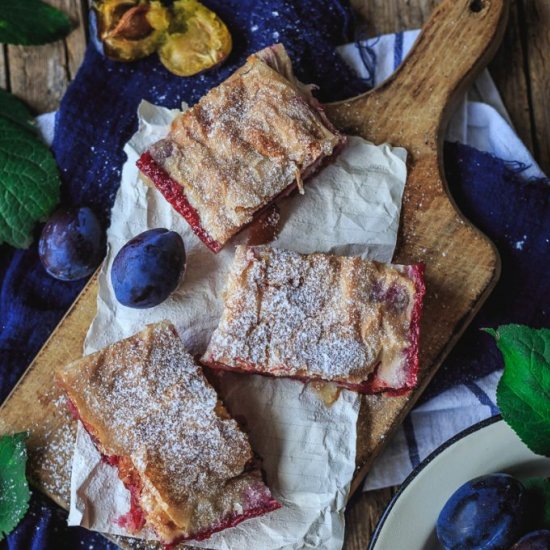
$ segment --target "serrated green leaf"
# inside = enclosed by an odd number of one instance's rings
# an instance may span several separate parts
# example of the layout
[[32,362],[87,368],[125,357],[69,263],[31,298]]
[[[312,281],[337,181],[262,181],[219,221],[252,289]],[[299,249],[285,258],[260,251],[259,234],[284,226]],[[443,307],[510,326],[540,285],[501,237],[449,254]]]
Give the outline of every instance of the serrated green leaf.
[[19,248],[27,247],[32,241],[32,231],[36,222],[46,218],[58,202],[60,182],[56,162],[47,146],[33,133],[23,129],[21,125],[4,118],[0,118],[0,244],[4,242]]
[[26,513],[29,503],[30,493],[25,473],[27,456],[25,442],[27,433],[19,433],[11,436],[0,437],[0,540],[14,529]]
[[58,40],[67,35],[71,29],[71,24],[67,15],[61,11],[39,0],[0,0],[0,43],[27,45],[39,45]]
[[27,106],[15,96],[5,90],[0,88],[0,117],[6,118],[20,125],[27,130],[35,131],[35,125],[33,116]]
[[503,354],[505,365],[504,372],[497,389],[497,402],[504,420],[508,423],[521,439],[533,452],[550,457],[550,329],[534,329],[520,325],[507,325],[498,328],[494,334],[498,348]]
[[550,529],[550,479],[546,478],[531,478],[523,481],[523,485],[525,486],[527,493],[529,511],[530,529],[534,530],[543,529]]

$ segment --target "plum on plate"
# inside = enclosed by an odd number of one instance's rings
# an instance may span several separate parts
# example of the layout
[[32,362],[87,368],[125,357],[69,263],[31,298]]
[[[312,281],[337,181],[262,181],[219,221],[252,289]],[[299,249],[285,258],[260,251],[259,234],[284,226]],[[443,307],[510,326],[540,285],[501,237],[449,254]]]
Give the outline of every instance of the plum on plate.
[[476,478],[462,485],[448,500],[439,515],[436,528],[438,539],[446,550],[508,550],[518,539],[522,532],[526,503],[526,492],[521,482],[508,474],[497,473]]
[[100,222],[92,210],[86,206],[81,208],[58,209],[49,219],[42,230],[38,245],[39,257],[45,269],[51,276],[64,281],[71,281],[81,279],[92,274],[102,260],[105,250],[105,243],[104,234]]
[[120,250],[114,259],[111,271],[111,281],[117,300],[122,304],[128,307],[141,309],[154,307],[168,298],[178,285],[185,267],[186,256],[183,240],[178,233],[162,228],[156,228],[144,232],[131,239]]
[[543,529],[541,530],[533,531],[522,537],[510,550],[550,550],[550,530]]

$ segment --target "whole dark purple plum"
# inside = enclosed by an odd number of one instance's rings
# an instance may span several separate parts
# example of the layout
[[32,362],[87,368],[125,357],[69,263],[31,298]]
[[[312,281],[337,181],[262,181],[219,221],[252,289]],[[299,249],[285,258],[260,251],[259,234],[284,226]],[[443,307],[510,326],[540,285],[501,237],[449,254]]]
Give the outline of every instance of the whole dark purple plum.
[[550,550],[550,530],[543,529],[543,530],[532,531],[521,538],[510,550]]
[[448,500],[439,515],[436,528],[438,539],[446,550],[508,550],[518,539],[524,529],[525,510],[527,502],[525,489],[521,482],[508,474],[497,473],[476,478],[462,485]]
[[39,257],[45,269],[51,276],[64,281],[74,281],[91,275],[101,262],[105,252],[105,242],[104,233],[98,218],[89,207],[59,209],[49,218],[42,231],[38,245]]
[[147,230],[133,238],[122,247],[113,261],[111,272],[111,281],[117,300],[122,304],[128,307],[141,309],[153,307],[163,302],[177,287],[185,267],[186,257],[183,240],[178,233],[162,228]]

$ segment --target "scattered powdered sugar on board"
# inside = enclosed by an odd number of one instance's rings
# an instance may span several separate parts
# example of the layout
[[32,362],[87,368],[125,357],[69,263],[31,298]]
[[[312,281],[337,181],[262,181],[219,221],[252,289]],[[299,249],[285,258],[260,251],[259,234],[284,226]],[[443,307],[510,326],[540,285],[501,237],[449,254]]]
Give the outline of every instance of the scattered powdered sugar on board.
[[70,495],[70,487],[69,483],[71,471],[71,463],[74,450],[74,444],[76,432],[76,425],[73,421],[62,422],[58,428],[44,435],[48,445],[33,448],[32,453],[38,456],[30,462],[40,465],[41,475],[41,484],[47,493],[55,495],[63,500],[68,503]]
[[59,503],[69,503],[71,467],[76,431],[76,424],[71,417],[66,406],[66,400],[57,386],[53,386],[40,393],[38,399],[49,408],[49,414],[45,415],[41,424],[30,427],[29,432],[35,439],[32,445],[28,446],[29,457],[28,464],[30,478],[36,481],[44,490],[48,494],[53,495]]

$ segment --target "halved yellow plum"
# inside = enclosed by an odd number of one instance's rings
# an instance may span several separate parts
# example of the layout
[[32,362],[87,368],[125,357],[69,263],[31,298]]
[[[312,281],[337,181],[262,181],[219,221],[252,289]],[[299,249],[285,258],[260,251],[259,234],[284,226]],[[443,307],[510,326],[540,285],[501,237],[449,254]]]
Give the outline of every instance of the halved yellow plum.
[[232,40],[228,29],[221,19],[213,12],[196,0],[176,0],[171,7],[171,17],[170,26],[158,53],[162,64],[171,72],[180,76],[191,76],[216,66],[225,60],[231,51],[232,45]]
[[94,4],[98,21],[98,31],[99,37],[103,43],[105,54],[112,59],[120,61],[131,61],[148,56],[157,50],[163,41],[164,33],[168,30],[170,23],[169,10],[158,1],[136,0],[100,0]]

